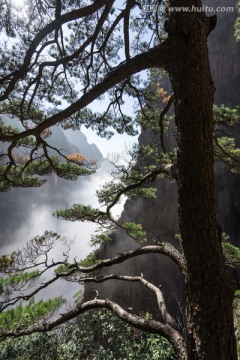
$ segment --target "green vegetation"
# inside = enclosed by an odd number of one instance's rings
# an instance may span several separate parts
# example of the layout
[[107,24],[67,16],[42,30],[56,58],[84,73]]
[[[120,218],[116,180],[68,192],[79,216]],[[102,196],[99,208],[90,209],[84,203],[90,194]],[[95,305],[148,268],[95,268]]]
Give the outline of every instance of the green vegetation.
[[[238,41],[240,40],[240,17],[239,14],[237,19],[236,18],[235,29],[235,36]],[[239,13],[240,15],[240,2],[238,2],[237,5],[238,15]]]
[[36,303],[35,302],[33,297],[27,305],[20,304],[13,308],[0,313],[0,327],[6,331],[19,331],[28,327],[34,326],[43,321],[50,318],[59,308],[63,304],[63,300],[60,296],[59,298],[52,299],[45,301],[40,301]]
[[238,356],[240,359],[240,290],[238,290],[235,292],[235,296],[233,304],[234,312],[235,334],[236,336],[237,348]]
[[223,242],[222,246],[226,261],[227,264],[233,267],[239,267],[240,261],[240,250],[238,247],[234,246],[228,242]]
[[139,331],[122,322],[112,314],[104,310],[94,310],[66,324],[51,332],[43,334],[34,334],[17,339],[8,339],[0,344],[0,359],[3,360],[126,360],[144,360],[148,359],[155,360],[175,360],[175,355],[173,349],[167,341],[159,336]]

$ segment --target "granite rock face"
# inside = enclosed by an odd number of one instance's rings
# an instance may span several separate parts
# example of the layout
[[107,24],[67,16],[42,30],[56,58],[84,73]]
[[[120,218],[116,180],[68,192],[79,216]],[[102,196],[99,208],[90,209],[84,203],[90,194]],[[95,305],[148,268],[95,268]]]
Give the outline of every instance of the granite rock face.
[[[228,106],[238,105],[240,101],[240,44],[235,42],[233,35],[233,28],[236,14],[231,12],[218,13],[218,21],[216,29],[209,35],[209,48],[211,67],[216,89],[215,100],[216,104],[224,104]],[[175,185],[166,180],[158,180],[155,184],[157,188],[157,198],[149,200],[144,199],[128,200],[125,205],[121,219],[141,223],[148,233],[158,238],[162,241],[169,241],[176,244],[175,235],[178,231],[177,208],[177,190]],[[182,309],[184,301],[183,297],[184,289],[182,278],[176,266],[166,257],[159,255],[150,255],[129,261],[123,265],[115,266],[111,273],[122,273],[130,275],[138,275],[142,272],[145,278],[157,285],[162,287],[167,304],[171,312],[181,320]],[[218,221],[223,231],[230,235],[233,243],[240,245],[240,176],[232,174],[226,167],[220,164],[216,164],[216,208]],[[93,289],[98,288],[101,298],[110,298],[125,307],[131,307],[138,311],[151,312],[158,316],[156,302],[150,291],[137,284],[107,282],[100,286],[87,284],[85,296],[88,300],[93,298]],[[120,252],[136,248],[140,245],[128,238],[124,234],[120,234],[102,250],[100,257],[110,257]],[[151,142],[153,135],[148,131],[143,131],[139,138],[139,144],[147,144]],[[222,1],[212,1],[205,1],[206,5],[217,7],[227,5]],[[234,129],[234,135],[240,140],[240,126]],[[173,137],[169,134],[168,142],[170,147],[173,141]],[[234,6],[236,1],[228,1],[228,6]],[[103,273],[109,273],[105,269]]]
[[[218,13],[218,20],[216,29],[209,35],[209,46],[211,69],[216,89],[215,96],[215,104],[224,104],[230,107],[235,106],[240,104],[240,43],[235,40],[233,34],[236,14],[232,12],[226,12],[222,13]],[[216,205],[218,221],[223,231],[229,235],[234,244],[240,245],[240,176],[232,173],[222,164],[216,164],[215,170]],[[236,6],[236,0],[231,0],[226,3],[219,0],[215,2],[214,6]],[[240,126],[238,125],[232,132],[237,141],[238,146],[240,146]],[[209,0],[205,3],[210,6],[213,2]]]

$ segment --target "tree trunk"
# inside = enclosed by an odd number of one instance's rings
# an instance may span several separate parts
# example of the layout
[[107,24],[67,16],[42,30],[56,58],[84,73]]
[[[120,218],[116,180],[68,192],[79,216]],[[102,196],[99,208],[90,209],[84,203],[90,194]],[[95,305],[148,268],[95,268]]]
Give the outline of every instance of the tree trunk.
[[233,360],[237,359],[232,309],[233,292],[226,271],[220,242],[218,238],[214,199],[214,179],[213,168],[214,164],[213,149],[213,116],[212,112],[214,93],[214,87],[210,73],[207,44],[207,37],[209,30],[209,21],[203,13],[174,13],[170,15],[167,29],[172,47],[172,62],[169,69],[175,100],[174,104],[177,129],[178,154],[179,222],[182,249],[187,263],[186,299],[186,320],[187,328],[186,335],[188,346],[188,359],[221,360]]

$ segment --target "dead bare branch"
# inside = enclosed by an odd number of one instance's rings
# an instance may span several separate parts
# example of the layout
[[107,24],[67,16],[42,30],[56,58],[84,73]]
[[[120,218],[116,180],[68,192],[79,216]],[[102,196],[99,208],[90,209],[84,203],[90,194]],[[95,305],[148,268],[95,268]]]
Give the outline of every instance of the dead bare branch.
[[103,308],[111,310],[115,314],[122,320],[133,326],[138,329],[163,336],[171,342],[177,351],[178,353],[182,354],[183,352],[186,353],[186,345],[184,339],[180,333],[176,330],[172,328],[169,324],[162,324],[161,322],[153,320],[149,320],[145,318],[141,318],[137,316],[130,313],[117,304],[109,300],[94,299],[94,300],[86,302],[80,303],[75,309],[63,314],[58,317],[40,325],[41,326],[32,327],[28,329],[17,332],[2,332],[0,338],[5,338],[10,337],[15,338],[20,337],[25,335],[29,335],[35,332],[39,332],[41,333],[45,332],[50,331],[56,327],[92,309]]
[[159,310],[164,322],[167,324],[171,325],[174,329],[178,329],[178,326],[176,322],[170,314],[167,309],[162,291],[161,290],[160,286],[158,287],[153,284],[145,279],[141,273],[141,276],[127,276],[112,274],[111,274],[103,276],[99,277],[85,277],[80,279],[80,282],[85,283],[90,282],[99,283],[104,282],[110,280],[119,280],[133,282],[138,282],[142,283],[142,284],[153,292],[154,292],[157,300]]

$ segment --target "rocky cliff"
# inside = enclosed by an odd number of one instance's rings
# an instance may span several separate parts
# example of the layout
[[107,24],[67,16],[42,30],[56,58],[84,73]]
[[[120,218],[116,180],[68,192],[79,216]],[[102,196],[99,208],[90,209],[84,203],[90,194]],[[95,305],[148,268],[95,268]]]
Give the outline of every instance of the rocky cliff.
[[[211,67],[216,88],[215,103],[230,106],[239,104],[240,98],[240,44],[235,42],[233,31],[236,14],[231,12],[218,13],[218,23],[216,28],[209,37],[209,48]],[[162,241],[169,241],[176,244],[175,235],[177,231],[177,190],[175,185],[165,180],[159,180],[154,184],[157,188],[157,198],[152,200],[128,200],[125,205],[121,220],[126,220],[141,223],[148,233],[158,238]],[[181,275],[176,267],[170,260],[163,256],[150,255],[133,260],[129,260],[124,266],[117,266],[110,272],[122,273],[130,275],[138,275],[142,272],[145,278],[156,284],[161,286],[164,291],[166,301],[172,313],[181,318],[183,299],[183,284]],[[220,164],[216,164],[216,207],[218,220],[224,232],[230,235],[233,242],[240,245],[240,176],[232,174],[226,167]],[[138,311],[148,311],[157,314],[156,303],[153,299],[151,293],[139,285],[122,283],[108,282],[98,287],[96,284],[87,286],[85,298],[93,298],[93,289],[98,288],[101,299],[106,297],[121,303],[125,307],[132,307]],[[114,238],[112,242],[105,247],[101,254],[102,257],[110,257],[119,252],[129,250],[140,246],[123,234]],[[151,142],[153,136],[148,130],[141,133],[139,140],[139,144],[147,144]],[[226,6],[226,2],[208,0],[204,4],[214,6]],[[239,127],[233,131],[240,142],[240,133]],[[234,6],[236,1],[230,0],[227,5]],[[168,141],[172,141],[170,135]]]

